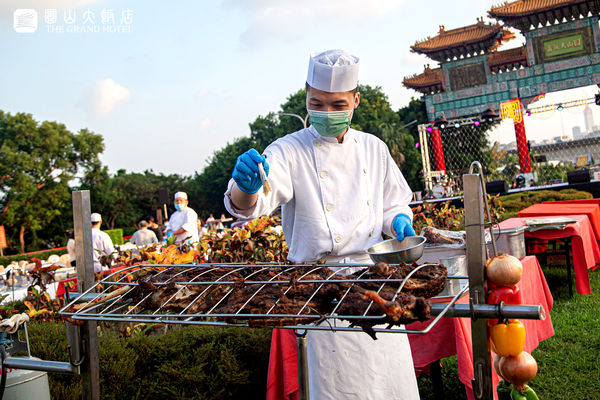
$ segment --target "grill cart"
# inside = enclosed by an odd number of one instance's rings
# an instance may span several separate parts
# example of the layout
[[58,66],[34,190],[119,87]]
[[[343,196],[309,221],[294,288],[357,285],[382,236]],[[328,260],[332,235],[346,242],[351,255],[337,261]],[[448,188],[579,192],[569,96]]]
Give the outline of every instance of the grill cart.
[[[295,330],[297,337],[300,399],[308,399],[308,371],[305,334],[309,330],[350,331],[359,334],[386,334],[401,333],[426,334],[443,318],[471,318],[473,349],[473,390],[476,399],[493,399],[493,392],[486,324],[486,318],[544,319],[543,308],[538,305],[486,305],[484,286],[484,269],[486,258],[484,211],[485,188],[481,174],[464,175],[467,242],[468,276],[450,276],[444,279],[469,280],[467,284],[446,303],[431,303],[427,311],[433,318],[424,330],[409,330],[396,325],[390,316],[374,311],[374,301],[369,301],[357,311],[355,292],[359,287],[369,288],[372,293],[399,301],[405,297],[403,290],[411,286],[410,280],[433,268],[435,264],[422,264],[400,278],[394,272],[385,277],[374,277],[363,265],[349,264],[287,265],[274,263],[175,265],[140,265],[126,268],[93,283],[89,191],[73,192],[75,228],[78,254],[78,293],[73,296],[59,313],[82,326],[67,324],[71,361],[67,363],[26,360],[17,365],[10,357],[4,360],[4,366],[17,368],[82,374],[84,399],[99,399],[98,349],[96,322],[101,321],[160,323],[166,324],[236,326],[274,326]],[[292,304],[284,304],[273,292],[287,294],[302,288],[303,297]],[[329,299],[327,312],[323,312],[316,300],[335,288]],[[150,289],[135,276],[151,273]],[[468,293],[469,304],[458,304],[457,300]],[[419,306],[411,308],[415,314],[419,314]],[[402,266],[392,266],[392,270],[399,270]],[[162,298],[152,298],[161,292]]]

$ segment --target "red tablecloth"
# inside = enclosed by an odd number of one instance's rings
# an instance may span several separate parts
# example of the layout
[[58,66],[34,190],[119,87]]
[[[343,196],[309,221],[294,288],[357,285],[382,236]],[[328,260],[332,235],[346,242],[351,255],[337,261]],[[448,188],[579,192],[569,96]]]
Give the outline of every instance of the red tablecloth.
[[[595,268],[597,264],[600,264],[600,248],[596,240],[587,215],[570,215],[568,216],[578,222],[569,224],[563,230],[540,230],[532,232],[526,232],[525,236],[543,240],[554,239],[558,239],[570,237],[571,241],[573,258],[573,266],[577,293],[582,294],[591,294],[588,270]],[[523,226],[528,218],[511,218],[499,224],[500,228],[509,228]]]
[[517,217],[525,217],[554,216],[562,216],[587,215],[589,219],[594,232],[596,241],[600,240],[600,206],[595,203],[575,203],[571,202],[567,203],[557,202],[546,202],[548,203],[535,204],[519,212]]
[[[457,354],[460,381],[465,385],[468,399],[473,399],[471,380],[473,376],[473,366],[471,331],[471,320],[467,318],[443,318],[428,334],[420,335],[408,335],[412,350],[413,362],[417,371],[442,358]],[[527,332],[525,347],[525,351],[530,352],[537,347],[539,342],[554,335],[550,314],[553,304],[553,299],[536,257],[528,256],[522,259],[524,270],[522,280],[518,285],[521,289],[523,304],[536,305],[541,304],[545,310],[546,320],[522,320]],[[406,329],[424,329],[429,322],[408,324]],[[495,389],[498,381],[497,375],[492,371]],[[468,296],[464,296],[458,303],[468,303]]]
[[[415,369],[420,370],[435,361],[458,353],[459,378],[465,385],[469,399],[473,398],[470,380],[473,376],[472,367],[472,347],[470,318],[442,318],[439,322],[428,334],[420,335],[409,335]],[[272,337],[267,384],[267,400],[290,400],[298,398],[297,361],[295,334],[290,330],[274,329]],[[534,256],[527,256],[522,261],[524,268],[523,278],[519,285],[522,290],[524,304],[542,305],[546,313],[546,321],[523,320],[527,333],[525,348],[528,352],[536,348],[539,342],[555,335],[549,314],[553,304],[552,296],[538,262]],[[428,323],[414,323],[406,326],[410,329],[423,329]],[[468,296],[464,296],[459,302],[468,303]],[[499,379],[494,373],[494,388]]]
[[268,370],[267,387],[267,400],[298,400],[299,396],[298,379],[297,360],[296,337],[292,329],[273,329]]

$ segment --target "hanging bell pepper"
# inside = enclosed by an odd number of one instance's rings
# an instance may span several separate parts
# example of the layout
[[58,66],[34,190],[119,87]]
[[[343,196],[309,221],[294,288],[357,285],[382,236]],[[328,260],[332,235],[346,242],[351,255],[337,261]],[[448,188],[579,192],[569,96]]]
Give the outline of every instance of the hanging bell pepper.
[[512,400],[511,397],[511,391],[515,388],[513,388],[512,384],[509,383],[501,379],[498,384],[496,388],[498,396],[498,400]]
[[509,320],[508,323],[501,322],[491,327],[490,332],[494,352],[502,357],[511,356],[516,356],[521,353],[524,349],[526,334],[525,328],[521,321],[517,320]]
[[[489,304],[499,304],[501,300],[506,304],[518,305],[522,304],[522,298],[521,293],[519,287],[515,285],[516,286],[510,287],[497,287],[495,286],[489,288],[487,302]],[[497,319],[488,319],[487,323],[490,328],[495,325],[500,321]]]
[[525,389],[522,391],[520,391],[515,388],[512,389],[510,393],[510,400],[539,400],[539,398],[533,389],[527,385],[525,385]]

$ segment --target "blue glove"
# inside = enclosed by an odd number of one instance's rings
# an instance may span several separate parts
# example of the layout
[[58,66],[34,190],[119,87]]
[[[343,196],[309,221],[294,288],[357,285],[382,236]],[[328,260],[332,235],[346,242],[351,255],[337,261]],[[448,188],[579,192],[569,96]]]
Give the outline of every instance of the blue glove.
[[266,174],[268,175],[269,171],[269,167],[265,157],[259,154],[256,150],[252,148],[238,157],[232,174],[234,180],[242,191],[248,194],[254,194],[261,188],[262,184],[258,170],[257,163],[262,163]]
[[401,242],[405,237],[410,236],[416,236],[415,232],[412,226],[412,221],[407,215],[403,214],[399,214],[393,219],[392,226],[394,231],[396,235],[396,239]]

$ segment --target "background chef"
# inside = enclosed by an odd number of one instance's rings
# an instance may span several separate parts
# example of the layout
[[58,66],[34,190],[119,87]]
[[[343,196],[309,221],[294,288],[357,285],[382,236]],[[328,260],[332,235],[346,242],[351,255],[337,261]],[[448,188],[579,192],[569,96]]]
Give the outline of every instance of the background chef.
[[168,226],[167,233],[170,232],[177,237],[176,243],[184,243],[182,242],[196,243],[199,241],[198,234],[197,221],[198,217],[196,212],[192,209],[188,207],[188,200],[186,192],[177,192],[174,196],[174,206],[177,211],[172,214]]
[[[116,252],[112,241],[110,237],[107,233],[100,230],[102,222],[102,216],[98,213],[92,213],[90,217],[91,221],[91,226],[93,251],[94,271],[96,273],[109,269],[108,267],[111,263],[113,257]],[[102,265],[101,258],[105,256],[105,262],[107,265]]]
[[[414,235],[411,210],[408,205],[412,192],[383,142],[375,136],[349,128],[354,109],[359,106],[360,96],[357,90],[359,59],[341,50],[331,50],[311,55],[306,84],[306,104],[311,127],[287,135],[268,146],[262,156],[252,148],[238,157],[224,200],[226,208],[232,215],[243,218],[253,218],[269,214],[281,204],[283,230],[289,249],[288,259],[297,262],[312,262],[323,259],[329,262],[350,262],[371,263],[365,249],[381,240],[382,232],[402,240],[405,235]],[[376,342],[366,335],[348,332],[309,331],[308,338],[310,397],[321,399],[414,399],[419,397],[407,335],[381,334]],[[257,163],[263,163],[273,191],[266,195],[262,193]]]

